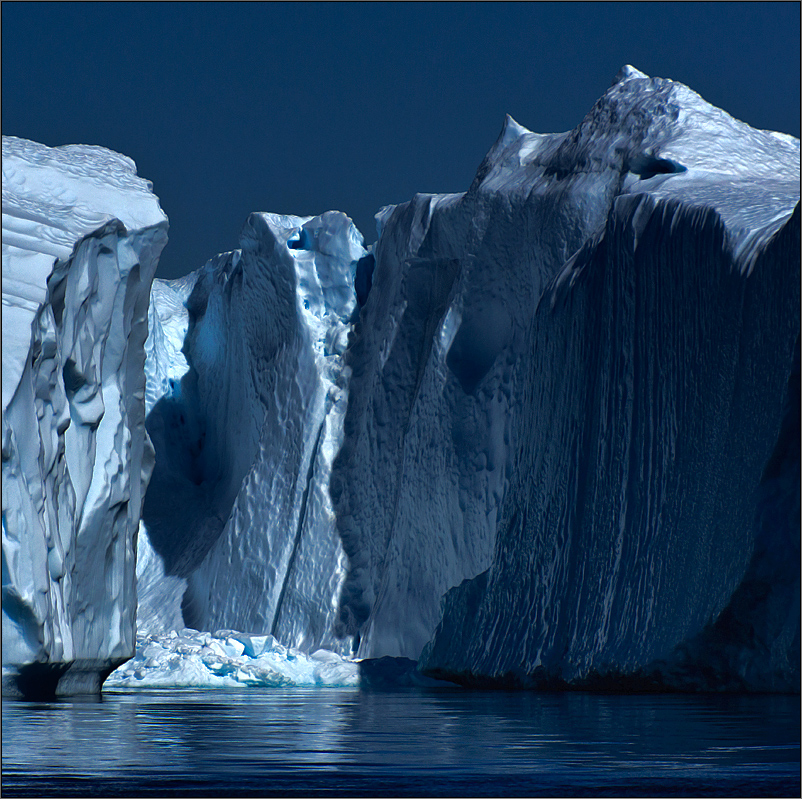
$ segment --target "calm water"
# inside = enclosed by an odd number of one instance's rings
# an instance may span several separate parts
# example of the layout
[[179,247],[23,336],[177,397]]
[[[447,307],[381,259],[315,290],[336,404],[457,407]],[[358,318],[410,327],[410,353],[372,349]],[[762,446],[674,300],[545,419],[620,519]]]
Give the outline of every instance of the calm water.
[[2,787],[4,796],[329,795],[527,796],[544,795],[800,795],[800,697],[629,696],[479,692],[448,690],[384,693],[345,689],[276,689],[243,691],[180,691],[106,695],[102,702],[63,702],[44,704],[4,701],[2,709]]

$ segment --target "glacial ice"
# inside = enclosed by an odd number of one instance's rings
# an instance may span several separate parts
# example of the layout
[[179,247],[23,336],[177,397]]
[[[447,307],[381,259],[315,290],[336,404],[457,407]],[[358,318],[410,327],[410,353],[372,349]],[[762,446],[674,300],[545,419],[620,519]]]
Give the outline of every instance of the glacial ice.
[[[439,625],[418,664],[424,672],[469,684],[763,690],[799,690],[799,523],[798,444],[779,493],[760,482],[773,451],[794,451],[782,398],[799,342],[799,141],[750,128],[709,105],[684,86],[626,71],[573,133],[554,139],[506,129],[474,192],[527,180],[527,195],[551,195],[554,214],[566,204],[574,209],[593,195],[606,198],[599,227],[556,272],[537,304],[526,349],[520,351],[519,408],[509,437],[517,451],[489,569],[447,592]],[[684,166],[683,170],[643,169],[650,161]]]
[[2,589],[3,693],[41,694],[98,691],[107,672],[133,654],[136,604],[134,577],[135,540],[142,502],[154,457],[144,427],[144,346],[150,285],[166,236],[167,222],[147,182],[137,177],[132,160],[99,147],[77,146],[53,148],[4,135],[2,212],[3,388],[2,474],[3,478]]
[[163,634],[137,635],[135,656],[111,674],[104,685],[104,690],[123,691],[134,689],[272,687],[358,686],[360,681],[359,664],[322,649],[309,654],[283,646],[271,635],[251,635],[228,630],[213,633],[184,629]]
[[[135,658],[108,678],[108,686],[381,684],[400,678],[421,685],[425,674],[476,685],[726,690],[799,690],[799,140],[740,123],[684,86],[626,68],[574,131],[535,135],[509,117],[466,193],[417,196],[376,214],[379,239],[369,253],[348,217],[336,211],[309,218],[255,212],[245,223],[239,249],[216,257],[180,281],[153,281],[145,335],[145,298],[167,225],[155,199],[128,160],[97,148],[49,148],[4,138],[3,297],[17,316],[4,347],[3,494],[4,679],[33,661],[97,674],[134,653],[133,614],[138,628]],[[104,329],[92,302],[106,312],[111,289],[134,292]],[[84,379],[105,344],[103,392]],[[156,465],[138,518],[150,464],[144,426],[153,442]],[[131,401],[119,414],[99,413],[130,394]],[[79,335],[82,361],[65,355]],[[44,154],[25,161],[15,150]],[[78,291],[96,290],[82,306]]]
[[[349,566],[340,609],[340,631],[360,637],[359,656],[397,655],[417,658],[440,620],[440,600],[446,590],[486,570],[501,554],[495,539],[519,504],[531,504],[525,491],[535,491],[540,505],[565,507],[577,474],[541,472],[553,494],[529,485],[508,492],[535,465],[521,460],[519,450],[536,434],[547,449],[530,448],[538,465],[554,452],[570,457],[562,414],[575,414],[582,430],[581,393],[550,392],[541,399],[529,393],[546,381],[597,379],[619,394],[608,398],[615,408],[628,388],[604,381],[612,360],[595,362],[591,344],[611,321],[615,289],[597,297],[598,328],[586,327],[586,344],[566,346],[544,361],[543,351],[566,329],[584,324],[580,310],[556,323],[549,304],[573,289],[587,259],[576,261],[633,213],[638,217],[628,233],[637,252],[668,246],[664,241],[677,227],[685,230],[684,249],[704,248],[718,217],[726,228],[721,245],[732,251],[732,264],[748,276],[758,254],[791,214],[799,195],[799,141],[753,129],[714,108],[686,87],[626,68],[579,126],[566,134],[534,134],[509,118],[466,194],[416,196],[411,202],[381,210],[370,290],[345,359],[352,372],[343,446],[335,462],[331,488]],[[515,592],[522,576],[511,568],[505,593],[488,612],[487,627],[473,627],[477,650]],[[688,319],[702,337],[713,317],[705,319],[707,296],[687,292],[694,305]],[[657,238],[638,241],[653,215],[670,217]],[[603,431],[612,443],[629,431],[623,420],[611,418]],[[778,372],[791,356],[787,331],[776,341]],[[530,560],[510,533],[507,557],[519,565]],[[700,428],[694,446],[715,450],[717,441]],[[738,571],[750,547],[742,540],[743,552],[724,568]],[[783,312],[789,315],[796,289],[791,284]],[[767,422],[762,446],[764,458],[773,420]],[[549,543],[540,555],[556,569]],[[664,440],[670,428],[645,431]],[[569,518],[556,515],[553,536]],[[777,376],[765,396],[778,397]],[[591,453],[571,455],[577,468]],[[715,375],[718,355],[711,353],[709,365]],[[687,358],[698,350],[689,336]],[[551,423],[563,432],[548,438]],[[679,250],[671,257],[688,260]]]
[[348,377],[341,364],[355,304],[353,273],[364,252],[361,236],[346,215],[332,211],[314,218],[253,213],[244,227],[240,250],[218,256],[182,281],[154,282],[147,354],[148,431],[156,449],[156,464],[142,513],[147,542],[141,553],[139,615],[142,629],[150,632],[183,627],[266,630],[288,645],[310,651],[324,647],[348,652],[351,643],[334,638],[332,629],[345,563],[328,494],[328,472],[340,443]]

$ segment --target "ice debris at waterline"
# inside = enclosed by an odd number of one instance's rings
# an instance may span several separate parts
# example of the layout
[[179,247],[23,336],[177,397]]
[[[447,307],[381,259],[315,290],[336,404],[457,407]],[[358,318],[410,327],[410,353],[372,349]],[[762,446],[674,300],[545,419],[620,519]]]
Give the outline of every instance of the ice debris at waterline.
[[[16,391],[3,420],[4,645],[6,675],[50,669],[54,688],[76,651],[51,644],[69,625],[89,658],[133,654],[136,487],[145,484],[150,469],[140,410],[155,448],[155,466],[143,507],[137,565],[140,630],[160,638],[185,627],[261,630],[306,656],[321,649],[361,658],[406,657],[434,676],[480,685],[794,691],[800,690],[798,373],[800,260],[798,139],[742,124],[677,82],[649,77],[627,66],[573,132],[536,135],[509,118],[466,193],[419,196],[378,213],[379,239],[369,253],[347,216],[334,212],[307,218],[255,212],[247,219],[238,250],[220,255],[181,281],[157,281],[152,291],[147,344],[138,309],[127,362],[112,361],[131,386],[127,421],[103,417],[89,369],[106,341],[93,319],[81,326],[80,362],[45,336],[3,339]],[[82,258],[58,261],[52,281],[41,258],[26,312],[62,325],[93,307],[80,292],[148,283],[164,230],[155,223],[152,247],[140,229],[126,235],[143,253],[128,273],[107,269],[110,228],[71,233]],[[4,303],[24,307],[5,275],[21,274],[25,247],[48,254],[55,233],[35,220],[70,219],[72,196],[21,159],[8,192],[28,191],[2,219],[18,237],[3,252]],[[109,452],[129,438],[144,456],[115,460]],[[86,551],[64,545],[77,528],[91,530]],[[102,152],[92,148],[78,160],[89,172]],[[123,340],[111,334],[107,356],[118,354]],[[61,293],[63,275],[75,280],[75,293]],[[66,591],[68,581],[95,588],[77,594]],[[115,500],[130,485],[128,506]],[[90,493],[79,476],[93,475]]]
[[112,673],[104,684],[104,690],[207,687],[212,688],[310,686],[359,686],[359,663],[344,659],[336,653],[320,649],[309,655],[282,645],[271,635],[253,635],[233,631],[201,632],[191,629],[159,635],[137,635],[136,656]]

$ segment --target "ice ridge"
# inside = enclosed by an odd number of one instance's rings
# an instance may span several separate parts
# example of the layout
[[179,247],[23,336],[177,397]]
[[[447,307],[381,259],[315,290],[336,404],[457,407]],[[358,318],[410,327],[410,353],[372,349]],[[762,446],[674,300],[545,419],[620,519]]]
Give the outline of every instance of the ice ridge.
[[[310,652],[320,648],[350,650],[350,642],[335,640],[331,629],[345,563],[327,491],[330,463],[340,444],[348,376],[341,364],[355,304],[353,277],[357,262],[365,255],[361,236],[346,215],[332,211],[315,218],[253,213],[244,227],[240,249],[217,257],[180,285],[156,283],[147,366],[149,395],[156,396],[146,424],[156,451],[156,465],[142,515],[147,539],[155,554],[140,571],[140,618],[148,621],[143,630],[159,632],[188,624],[203,629],[226,628],[269,631],[284,643]],[[168,374],[162,361],[181,348],[178,371]]]

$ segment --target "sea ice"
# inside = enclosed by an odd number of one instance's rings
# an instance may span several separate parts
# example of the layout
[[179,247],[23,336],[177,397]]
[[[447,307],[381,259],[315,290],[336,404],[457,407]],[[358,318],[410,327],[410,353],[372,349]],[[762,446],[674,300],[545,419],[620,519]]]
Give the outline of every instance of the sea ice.
[[253,635],[227,630],[211,633],[185,629],[160,635],[137,635],[136,656],[111,674],[104,684],[104,690],[118,690],[197,687],[210,688],[309,686],[359,686],[359,664],[329,651],[320,650],[307,654],[282,645],[271,635]]

